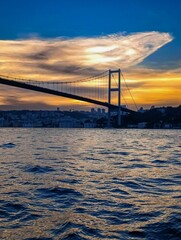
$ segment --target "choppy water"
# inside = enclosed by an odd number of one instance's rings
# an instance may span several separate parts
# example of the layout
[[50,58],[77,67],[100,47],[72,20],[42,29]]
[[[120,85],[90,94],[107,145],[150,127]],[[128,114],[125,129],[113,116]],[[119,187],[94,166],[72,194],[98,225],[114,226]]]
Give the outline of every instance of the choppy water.
[[0,239],[75,239],[151,239],[181,239],[181,167],[181,130],[104,130],[96,129],[92,130],[78,129],[0,129]]

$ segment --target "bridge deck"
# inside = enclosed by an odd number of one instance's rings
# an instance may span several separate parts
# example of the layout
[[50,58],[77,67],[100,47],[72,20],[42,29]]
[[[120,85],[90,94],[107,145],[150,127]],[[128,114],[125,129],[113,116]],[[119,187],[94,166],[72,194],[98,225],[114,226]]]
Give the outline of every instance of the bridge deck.
[[[13,80],[11,80],[0,77],[0,84],[2,84],[11,86],[26,89],[41,92],[48,94],[59,96],[72,99],[86,102],[102,106],[113,109],[117,109],[119,107],[117,106],[112,104],[106,103],[108,102],[103,102],[96,100],[84,97],[83,97],[76,95],[63,92],[50,89],[38,86],[36,86],[21,82]],[[121,107],[121,111],[128,112],[133,112],[135,111],[125,108]]]

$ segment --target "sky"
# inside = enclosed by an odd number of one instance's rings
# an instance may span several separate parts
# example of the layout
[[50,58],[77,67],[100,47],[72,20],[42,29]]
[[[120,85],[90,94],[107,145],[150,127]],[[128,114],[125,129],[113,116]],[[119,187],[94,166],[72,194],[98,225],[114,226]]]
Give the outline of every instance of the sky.
[[[96,74],[109,69],[121,69],[128,84],[137,106],[148,108],[152,106],[177,106],[181,104],[181,31],[179,24],[181,20],[181,0],[159,0],[93,0],[35,0],[28,1],[22,0],[1,0],[0,9],[1,13],[0,30],[0,75],[10,76],[36,80],[64,81],[66,79],[76,80]],[[63,109],[70,108],[80,109],[93,107],[87,104],[31,91],[0,85],[0,110],[17,109],[54,109],[58,107]],[[124,96],[130,108],[135,108],[126,92]]]

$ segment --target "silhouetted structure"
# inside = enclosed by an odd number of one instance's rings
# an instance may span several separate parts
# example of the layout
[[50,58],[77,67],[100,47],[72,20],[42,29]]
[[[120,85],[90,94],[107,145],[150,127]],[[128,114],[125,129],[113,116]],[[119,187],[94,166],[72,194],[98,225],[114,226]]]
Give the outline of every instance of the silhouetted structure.
[[[86,102],[102,106],[108,108],[108,126],[110,122],[111,111],[117,111],[118,121],[117,125],[120,126],[121,124],[121,112],[126,112],[130,113],[134,111],[133,110],[125,108],[121,106],[121,83],[120,79],[121,75],[121,70],[120,69],[116,70],[112,70],[106,71],[98,75],[91,77],[74,81],[57,82],[51,81],[52,82],[40,81],[36,81],[10,77],[4,76],[0,76],[0,84],[31,90],[45,93],[77,100]],[[111,91],[118,91],[118,104],[111,104]],[[118,83],[117,87],[112,87],[112,74],[119,74],[117,79]],[[89,88],[86,96],[82,96],[83,92],[85,93],[85,91],[80,91],[82,86],[84,90],[85,86],[80,85],[85,84],[92,83],[85,88]],[[108,81],[104,79],[105,77],[108,78]],[[93,86],[92,82],[96,83]]]

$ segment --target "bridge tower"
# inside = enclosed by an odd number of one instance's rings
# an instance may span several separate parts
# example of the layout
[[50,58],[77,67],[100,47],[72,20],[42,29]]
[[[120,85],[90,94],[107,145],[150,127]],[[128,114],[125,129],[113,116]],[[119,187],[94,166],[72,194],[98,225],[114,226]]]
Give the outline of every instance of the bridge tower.
[[[121,70],[119,69],[117,70],[109,70],[108,91],[108,103],[111,104],[111,92],[117,92],[118,105],[118,109],[117,111],[118,117],[117,121],[118,127],[121,127]],[[112,79],[114,78],[113,74],[115,74],[117,77],[117,87],[112,87]],[[108,109],[108,127],[110,127],[111,113],[112,110],[110,106]]]

